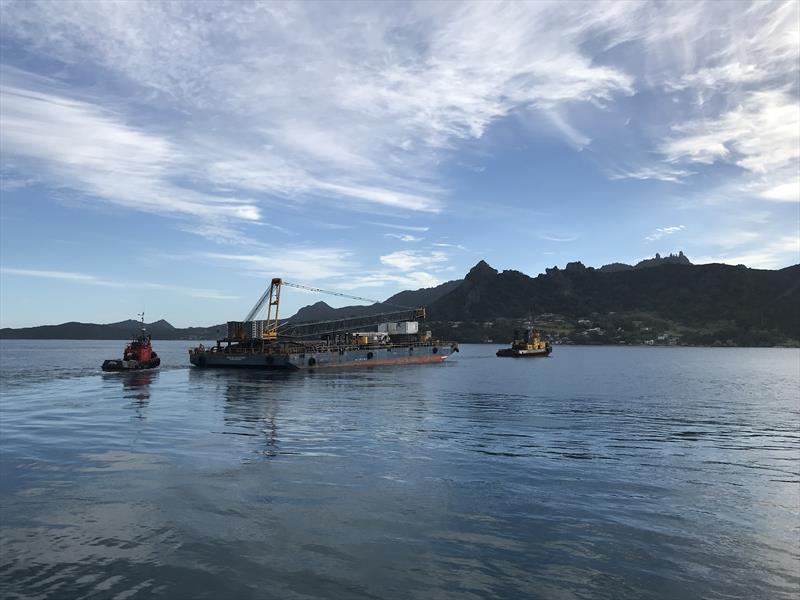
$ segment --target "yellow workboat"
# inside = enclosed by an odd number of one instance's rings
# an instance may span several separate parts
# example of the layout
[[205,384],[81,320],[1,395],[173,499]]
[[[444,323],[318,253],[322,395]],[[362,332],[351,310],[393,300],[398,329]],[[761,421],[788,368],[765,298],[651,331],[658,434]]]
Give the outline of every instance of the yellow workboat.
[[530,329],[526,329],[523,336],[520,338],[517,331],[514,332],[514,340],[510,348],[504,348],[497,351],[496,355],[499,357],[546,357],[550,355],[552,351],[552,347],[550,343],[540,339],[540,335],[538,331]]

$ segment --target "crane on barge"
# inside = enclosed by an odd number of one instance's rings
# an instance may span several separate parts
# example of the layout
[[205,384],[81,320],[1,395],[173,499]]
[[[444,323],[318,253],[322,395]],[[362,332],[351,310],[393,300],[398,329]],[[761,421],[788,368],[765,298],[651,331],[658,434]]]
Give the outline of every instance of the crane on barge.
[[[245,317],[243,322],[253,322],[255,317],[266,307],[267,311],[260,337],[264,340],[274,341],[280,338],[301,338],[313,335],[325,335],[372,326],[385,321],[415,321],[426,317],[425,307],[412,308],[366,298],[285,281],[280,278],[275,278]],[[281,290],[283,286],[319,293],[323,293],[341,297],[395,307],[400,310],[333,320],[295,323],[288,320],[281,323],[278,316],[281,294]]]
[[[206,349],[202,345],[189,351],[191,364],[202,367],[258,367],[272,369],[293,369],[354,366],[369,364],[382,365],[442,362],[452,352],[458,352],[458,344],[434,339],[430,332],[420,333],[418,320],[426,318],[425,307],[411,308],[282,280],[275,277],[242,321],[228,321],[226,338],[217,340],[215,347]],[[373,303],[372,313],[336,319],[305,322],[295,322],[291,319],[281,321],[279,317],[282,290],[284,286]],[[396,307],[397,311],[382,311],[381,306]],[[266,319],[255,319],[265,308]]]

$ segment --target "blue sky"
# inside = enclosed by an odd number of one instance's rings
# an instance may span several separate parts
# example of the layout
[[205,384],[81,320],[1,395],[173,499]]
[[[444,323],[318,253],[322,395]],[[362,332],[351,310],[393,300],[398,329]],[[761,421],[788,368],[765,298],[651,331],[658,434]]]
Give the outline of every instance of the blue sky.
[[[272,277],[377,299],[461,277],[480,260],[533,275],[575,259],[594,266],[683,250],[695,262],[742,263],[755,268],[779,268],[800,262],[800,3],[545,3],[422,3],[74,2],[0,2],[0,185],[0,325],[15,327],[68,321],[109,322],[130,318],[144,308],[149,319],[165,318],[177,326],[208,325],[243,317]],[[290,291],[284,299],[284,315],[320,298],[339,306],[347,301]]]

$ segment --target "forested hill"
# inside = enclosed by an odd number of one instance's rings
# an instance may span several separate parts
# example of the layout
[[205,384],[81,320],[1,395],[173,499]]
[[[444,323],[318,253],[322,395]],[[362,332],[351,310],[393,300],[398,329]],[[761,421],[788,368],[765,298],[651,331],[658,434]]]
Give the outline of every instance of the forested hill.
[[735,343],[746,343],[748,331],[756,336],[787,340],[800,338],[800,265],[774,271],[719,264],[694,265],[669,262],[648,268],[603,271],[586,267],[579,262],[570,263],[563,269],[553,268],[534,278],[517,271],[497,271],[482,261],[471,270],[462,283],[429,306],[429,319],[436,321],[488,322],[498,319],[518,319],[533,318],[544,313],[555,313],[569,320],[594,320],[607,315],[646,315],[681,327],[695,330],[736,329]]
[[[799,344],[800,335],[800,264],[774,271],[719,264],[692,265],[684,255],[654,258],[631,266],[618,263],[597,270],[574,261],[562,269],[555,267],[534,278],[514,270],[498,272],[482,260],[463,278],[433,288],[402,292],[379,304],[335,309],[322,302],[302,308],[291,320],[300,321],[336,319],[396,310],[397,305],[427,307],[429,325],[439,335],[460,341],[506,340],[522,321],[533,320],[556,341],[608,343],[648,343],[648,337],[680,343],[743,345]],[[35,339],[127,339],[140,327],[134,320],[104,325],[77,323],[19,329],[0,329],[0,338]],[[155,339],[215,339],[225,334],[225,325],[176,329],[164,320],[147,325]]]

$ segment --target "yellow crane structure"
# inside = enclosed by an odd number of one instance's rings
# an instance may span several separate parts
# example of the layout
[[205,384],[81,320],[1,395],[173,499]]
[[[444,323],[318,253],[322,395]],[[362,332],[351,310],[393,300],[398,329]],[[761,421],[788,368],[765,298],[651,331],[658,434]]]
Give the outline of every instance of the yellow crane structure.
[[[273,278],[269,286],[245,317],[244,322],[252,321],[266,305],[267,313],[261,338],[268,341],[274,341],[278,339],[279,332],[286,337],[301,337],[305,328],[309,333],[322,334],[340,331],[348,328],[348,324],[352,327],[363,326],[382,320],[388,320],[402,316],[406,319],[425,319],[426,311],[423,307],[418,308],[402,307],[371,299],[285,281],[280,278]],[[308,291],[333,295],[346,298],[401,308],[402,310],[336,320],[294,324],[286,322],[280,323],[279,310],[282,286],[287,286]]]

